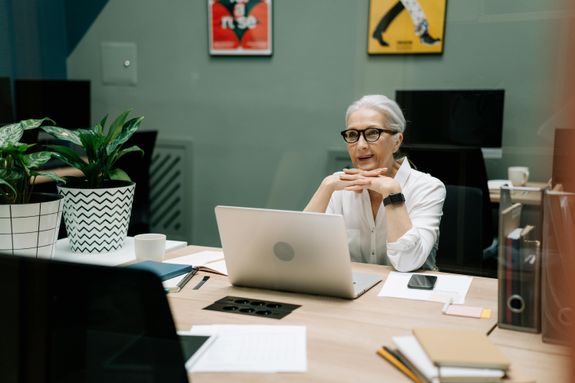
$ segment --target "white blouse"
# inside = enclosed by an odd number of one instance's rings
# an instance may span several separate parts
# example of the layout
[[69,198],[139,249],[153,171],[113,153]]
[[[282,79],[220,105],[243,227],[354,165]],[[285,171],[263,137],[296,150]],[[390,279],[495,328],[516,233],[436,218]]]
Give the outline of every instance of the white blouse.
[[331,197],[326,213],[343,215],[347,231],[349,248],[352,261],[368,263],[391,265],[397,270],[405,272],[415,270],[423,266],[428,269],[435,269],[435,257],[438,244],[440,219],[442,215],[442,209],[446,193],[445,187],[441,181],[425,173],[412,169],[405,156],[394,178],[398,181],[405,197],[405,205],[413,227],[395,242],[387,243],[385,208],[381,204],[374,221],[369,195],[367,189],[360,193],[342,190],[334,192]]

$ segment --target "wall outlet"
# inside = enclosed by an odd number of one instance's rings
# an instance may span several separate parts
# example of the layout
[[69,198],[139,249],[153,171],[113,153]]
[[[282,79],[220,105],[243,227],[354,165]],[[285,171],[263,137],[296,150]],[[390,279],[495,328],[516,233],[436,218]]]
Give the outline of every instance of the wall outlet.
[[102,73],[102,82],[107,85],[129,85],[133,86],[137,84],[137,46],[135,43],[123,42],[101,42]]

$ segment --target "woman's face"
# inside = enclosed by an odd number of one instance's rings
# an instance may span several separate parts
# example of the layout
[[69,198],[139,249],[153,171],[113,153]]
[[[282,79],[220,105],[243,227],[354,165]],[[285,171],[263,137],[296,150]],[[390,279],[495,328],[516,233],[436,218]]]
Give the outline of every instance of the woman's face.
[[[392,169],[394,162],[393,154],[398,150],[403,138],[401,133],[391,135],[383,131],[378,140],[374,142],[367,142],[362,134],[357,142],[347,144],[347,149],[351,160],[355,168],[363,170],[371,170],[386,167]],[[370,128],[388,129],[386,125],[385,116],[381,113],[372,109],[362,108],[352,113],[351,113],[347,121],[347,129],[355,129],[361,131]]]

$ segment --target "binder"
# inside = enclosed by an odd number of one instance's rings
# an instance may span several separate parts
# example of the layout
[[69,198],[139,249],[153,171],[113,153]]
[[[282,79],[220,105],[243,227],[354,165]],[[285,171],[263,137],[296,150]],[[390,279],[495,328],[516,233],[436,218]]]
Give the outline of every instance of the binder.
[[498,325],[502,328],[538,333],[541,328],[540,318],[541,314],[540,303],[540,241],[531,239],[534,235],[534,226],[528,226],[515,228],[505,237],[504,254],[504,260],[500,264],[500,282],[499,317]]

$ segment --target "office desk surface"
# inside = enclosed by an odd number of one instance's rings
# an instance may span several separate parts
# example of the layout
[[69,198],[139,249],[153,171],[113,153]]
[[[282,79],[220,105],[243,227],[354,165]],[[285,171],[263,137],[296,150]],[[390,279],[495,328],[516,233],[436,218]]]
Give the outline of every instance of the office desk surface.
[[[518,202],[527,205],[540,206],[542,197],[542,190],[548,186],[548,183],[542,182],[529,182],[524,186],[540,189],[540,191],[529,191],[517,190],[513,191],[511,195],[513,202]],[[500,190],[496,189],[495,190],[489,189],[490,197],[490,201],[493,203],[500,203]]]
[[[442,315],[442,303],[378,297],[382,282],[357,299],[351,300],[258,289],[232,287],[225,276],[210,274],[211,278],[198,290],[193,290],[193,286],[207,273],[199,272],[181,292],[168,296],[178,330],[189,330],[193,325],[208,324],[236,324],[303,325],[307,327],[307,345],[308,371],[303,373],[260,374],[252,373],[195,373],[190,375],[194,383],[223,381],[246,382],[290,381],[299,382],[409,382],[407,378],[376,354],[376,350],[383,345],[392,345],[391,336],[409,335],[414,327],[444,327],[477,329],[487,334],[495,328],[497,315],[497,279],[474,277],[466,299],[466,305],[481,306],[492,310],[491,319],[477,319]],[[204,310],[202,308],[223,297],[229,295],[276,301],[302,305],[291,314],[280,320]],[[549,372],[541,363],[533,363],[533,359],[542,355],[551,362],[560,364],[559,355],[514,347],[513,334],[525,335],[513,332],[509,337],[504,333],[498,336],[502,349],[509,357],[522,373],[524,365],[529,376],[546,377]],[[371,272],[381,275],[383,280],[392,269],[385,266],[362,264],[353,264],[354,270]],[[215,249],[191,246],[168,253],[167,257],[175,257],[197,251]],[[518,343],[531,342],[520,338]]]

